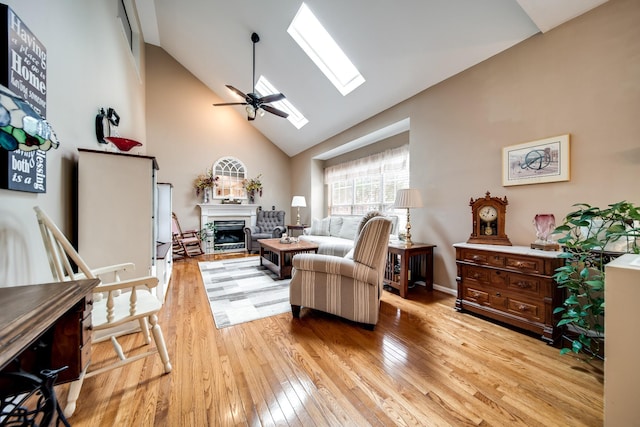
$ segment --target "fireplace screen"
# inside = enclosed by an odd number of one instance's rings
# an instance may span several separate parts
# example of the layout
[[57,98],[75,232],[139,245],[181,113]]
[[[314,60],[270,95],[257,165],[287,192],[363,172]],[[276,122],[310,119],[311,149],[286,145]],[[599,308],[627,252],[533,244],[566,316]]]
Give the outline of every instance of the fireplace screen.
[[244,234],[245,220],[215,220],[214,223],[215,227],[214,240],[214,250],[219,251],[244,250],[245,248]]

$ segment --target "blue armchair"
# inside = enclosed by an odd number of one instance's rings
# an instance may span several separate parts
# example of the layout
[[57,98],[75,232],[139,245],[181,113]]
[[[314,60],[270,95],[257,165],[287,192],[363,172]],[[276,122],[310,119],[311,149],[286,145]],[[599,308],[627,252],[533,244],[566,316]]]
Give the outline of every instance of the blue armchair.
[[285,223],[285,211],[275,211],[277,210],[265,211],[257,211],[256,225],[247,227],[244,228],[245,238],[245,244],[247,252],[259,252],[259,245],[257,239],[280,238],[286,230]]

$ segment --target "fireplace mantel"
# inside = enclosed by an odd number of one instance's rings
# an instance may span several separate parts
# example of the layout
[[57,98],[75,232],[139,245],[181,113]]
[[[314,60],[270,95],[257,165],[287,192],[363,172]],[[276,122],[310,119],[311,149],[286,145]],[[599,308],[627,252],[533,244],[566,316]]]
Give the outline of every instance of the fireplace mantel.
[[246,224],[253,226],[256,224],[256,216],[259,205],[251,204],[224,204],[218,203],[216,204],[198,204],[201,211],[200,229],[205,228],[206,223],[216,219],[244,219]]

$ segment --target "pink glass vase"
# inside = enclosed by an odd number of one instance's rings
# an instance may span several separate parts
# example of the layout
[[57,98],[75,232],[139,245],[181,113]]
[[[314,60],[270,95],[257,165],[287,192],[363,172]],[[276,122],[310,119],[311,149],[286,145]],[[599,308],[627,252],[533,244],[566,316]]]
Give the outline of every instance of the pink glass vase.
[[553,243],[549,238],[552,232],[555,228],[555,218],[553,214],[537,214],[533,221],[536,231],[536,236],[537,238],[536,243]]

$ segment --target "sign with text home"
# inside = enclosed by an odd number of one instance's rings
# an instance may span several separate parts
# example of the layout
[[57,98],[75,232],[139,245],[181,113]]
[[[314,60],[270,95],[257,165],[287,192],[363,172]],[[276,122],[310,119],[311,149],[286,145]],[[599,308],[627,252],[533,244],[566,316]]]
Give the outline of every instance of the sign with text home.
[[[25,24],[7,5],[0,4],[0,83],[26,101],[36,112],[46,119],[47,101],[46,103],[47,87],[46,75],[47,57],[46,49]],[[21,191],[40,193],[46,192],[46,153],[40,150],[24,151],[19,149],[12,151],[0,150],[0,188]]]

